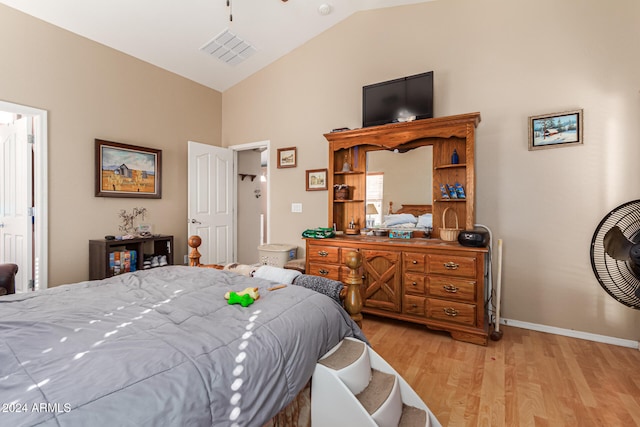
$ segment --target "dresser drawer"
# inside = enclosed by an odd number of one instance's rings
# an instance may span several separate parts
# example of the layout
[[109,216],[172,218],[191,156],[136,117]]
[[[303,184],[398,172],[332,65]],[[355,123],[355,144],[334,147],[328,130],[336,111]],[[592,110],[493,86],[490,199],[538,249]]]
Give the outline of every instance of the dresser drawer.
[[309,245],[309,251],[308,258],[310,262],[335,263],[339,263],[339,247]]
[[403,254],[403,263],[404,271],[417,272],[422,273],[426,273],[426,264],[427,255],[422,253],[414,253],[408,252]]
[[428,294],[431,296],[439,297],[451,300],[457,300],[475,302],[476,300],[476,282],[468,280],[448,277],[444,276],[430,276],[427,281],[427,286]]
[[429,273],[443,274],[453,276],[475,278],[476,274],[476,258],[471,256],[443,255],[428,254],[427,259]]
[[338,265],[323,264],[310,262],[309,266],[309,270],[306,274],[314,275],[323,277],[334,280],[340,280],[340,266]]
[[417,295],[425,295],[425,293],[427,278],[425,275],[413,273],[405,273],[404,278],[404,289],[405,293]]
[[403,305],[402,309],[403,313],[407,314],[416,315],[424,317],[425,315],[425,308],[426,298],[422,297],[415,296],[409,295],[405,295],[403,299]]
[[473,326],[475,325],[476,311],[476,305],[472,304],[467,304],[459,302],[449,301],[432,298],[427,298],[427,317],[433,319]]

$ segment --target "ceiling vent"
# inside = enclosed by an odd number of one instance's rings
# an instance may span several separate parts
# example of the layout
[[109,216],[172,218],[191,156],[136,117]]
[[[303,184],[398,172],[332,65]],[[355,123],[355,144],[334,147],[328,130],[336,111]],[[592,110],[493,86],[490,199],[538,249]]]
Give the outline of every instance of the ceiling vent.
[[243,61],[248,58],[256,52],[256,49],[249,43],[243,40],[227,29],[225,29],[202,47],[199,49],[226,63],[231,65],[235,65]]

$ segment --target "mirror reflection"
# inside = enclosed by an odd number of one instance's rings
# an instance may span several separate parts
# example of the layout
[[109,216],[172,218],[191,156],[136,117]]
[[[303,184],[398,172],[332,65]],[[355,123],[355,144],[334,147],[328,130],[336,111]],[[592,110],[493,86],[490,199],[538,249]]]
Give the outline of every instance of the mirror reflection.
[[380,226],[384,220],[384,215],[389,214],[389,202],[393,202],[394,212],[404,204],[432,204],[432,175],[433,153],[432,146],[422,146],[403,153],[385,150],[368,151],[366,155],[367,174],[366,179],[366,209],[367,227]]

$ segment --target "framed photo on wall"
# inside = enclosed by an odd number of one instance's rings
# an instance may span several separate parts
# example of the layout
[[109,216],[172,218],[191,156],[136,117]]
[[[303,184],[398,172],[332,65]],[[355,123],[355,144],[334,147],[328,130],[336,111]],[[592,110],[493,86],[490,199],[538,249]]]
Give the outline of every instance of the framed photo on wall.
[[282,148],[277,150],[277,168],[292,168],[297,166],[297,151],[296,147],[290,147],[286,148]]
[[102,197],[156,198],[161,198],[161,177],[162,154],[161,150],[95,139],[95,197]]
[[327,177],[328,169],[317,169],[315,170],[306,170],[306,191],[314,191],[327,190],[328,188]]
[[529,124],[528,128],[529,138],[529,150],[537,150],[550,148],[565,147],[583,144],[583,109],[535,116],[529,117]]

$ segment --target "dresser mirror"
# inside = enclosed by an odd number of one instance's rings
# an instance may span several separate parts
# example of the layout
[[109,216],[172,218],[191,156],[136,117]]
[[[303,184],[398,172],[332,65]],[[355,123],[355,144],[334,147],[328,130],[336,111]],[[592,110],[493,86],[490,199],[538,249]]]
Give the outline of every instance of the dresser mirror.
[[395,152],[391,150],[371,150],[366,152],[366,200],[365,207],[368,226],[380,226],[388,212],[389,202],[393,202],[394,212],[404,204],[417,204],[432,205],[432,191],[433,149],[432,145],[425,145],[403,152]]

